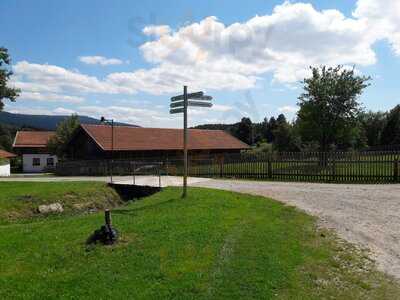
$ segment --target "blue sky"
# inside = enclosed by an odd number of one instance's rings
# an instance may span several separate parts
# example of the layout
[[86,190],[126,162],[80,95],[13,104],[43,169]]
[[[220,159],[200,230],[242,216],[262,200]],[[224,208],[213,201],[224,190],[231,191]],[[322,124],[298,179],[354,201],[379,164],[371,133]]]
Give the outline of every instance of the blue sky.
[[238,121],[243,116],[249,116],[255,121],[283,112],[291,119],[295,115],[297,98],[301,92],[299,81],[307,75],[307,66],[321,64],[355,66],[359,73],[372,76],[373,81],[360,100],[368,110],[388,110],[400,102],[397,70],[400,66],[400,6],[397,0],[382,1],[376,0],[265,1],[227,1],[33,1],[3,0],[0,4],[1,45],[8,48],[12,56],[15,75],[12,84],[22,89],[22,94],[16,103],[7,103],[6,110],[25,113],[68,114],[76,112],[96,117],[104,116],[144,126],[161,127],[176,127],[181,125],[179,116],[168,114],[169,97],[181,93],[182,84],[188,84],[190,91],[203,90],[214,97],[215,108],[208,110],[195,110],[190,112],[190,124]]

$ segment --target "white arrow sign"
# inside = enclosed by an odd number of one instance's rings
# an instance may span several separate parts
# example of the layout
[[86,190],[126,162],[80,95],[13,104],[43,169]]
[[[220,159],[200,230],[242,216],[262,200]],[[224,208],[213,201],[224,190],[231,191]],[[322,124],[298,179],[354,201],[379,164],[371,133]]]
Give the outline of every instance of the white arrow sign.
[[203,107],[212,107],[212,103],[211,102],[195,101],[188,101],[188,106]]
[[182,113],[184,112],[184,108],[183,107],[181,108],[170,109],[170,114]]
[[213,99],[211,96],[203,95],[204,96],[194,97],[189,97],[189,99],[197,100],[210,101]]
[[[197,93],[193,93],[187,94],[187,98],[190,99],[196,99],[196,97],[201,97],[205,94],[202,92],[195,92]],[[175,102],[177,101],[184,100],[184,95],[178,95],[180,96],[171,97],[171,102]]]

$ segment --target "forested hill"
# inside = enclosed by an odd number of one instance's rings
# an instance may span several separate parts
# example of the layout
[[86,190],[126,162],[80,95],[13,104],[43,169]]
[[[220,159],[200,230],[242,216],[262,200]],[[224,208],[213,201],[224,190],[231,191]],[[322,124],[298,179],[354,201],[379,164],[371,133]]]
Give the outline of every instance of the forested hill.
[[237,126],[237,124],[206,124],[202,125],[198,125],[192,128],[199,129],[214,130],[218,130],[231,131],[234,126]]
[[[35,128],[39,130],[56,130],[57,124],[69,117],[69,116],[36,115],[22,114],[17,114],[6,112],[0,112],[0,123],[10,125],[16,127],[26,127]],[[100,120],[86,116],[79,116],[80,124],[99,124]],[[138,126],[121,123],[115,123],[121,125]]]

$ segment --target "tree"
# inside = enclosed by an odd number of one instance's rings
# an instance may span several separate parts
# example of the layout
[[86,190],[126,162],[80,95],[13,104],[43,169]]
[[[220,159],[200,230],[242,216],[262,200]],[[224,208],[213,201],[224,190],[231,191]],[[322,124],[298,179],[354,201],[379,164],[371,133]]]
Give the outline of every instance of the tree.
[[294,128],[291,124],[287,122],[286,117],[281,113],[276,120],[276,126],[273,132],[274,140],[274,144],[273,144],[275,149],[281,152],[286,151],[290,152],[294,151],[298,151],[297,140]]
[[297,123],[302,141],[307,142],[318,142],[320,151],[328,151],[333,147],[337,146],[340,141],[357,123],[357,116],[361,110],[358,98],[369,84],[370,77],[360,76],[356,75],[354,69],[349,70],[339,66],[333,68],[324,67],[311,67],[312,73],[312,77],[304,79],[304,92],[300,95],[298,104],[300,107]]
[[277,119],[276,122],[277,126],[284,125],[282,124],[287,124],[287,120],[284,114],[279,114]]
[[72,115],[58,124],[55,135],[49,140],[48,144],[48,148],[51,153],[56,155],[60,158],[64,158],[68,155],[67,150],[67,146],[74,132],[80,125],[78,115]]
[[264,118],[264,120],[262,124],[262,137],[269,143],[275,142],[274,141],[274,136],[273,132],[276,128],[277,127],[276,120],[274,117],[272,117],[268,120],[267,118]]
[[250,118],[243,117],[238,125],[237,133],[237,137],[244,142],[250,145],[253,141],[252,134],[252,122]]
[[382,133],[381,144],[384,145],[395,145],[400,144],[400,105],[398,105],[392,109],[389,113],[387,117],[386,125],[385,126]]
[[375,147],[381,145],[382,135],[384,129],[386,125],[387,119],[387,113],[379,112],[374,112],[370,111],[368,112],[364,112],[360,114],[359,119],[369,147]]
[[7,86],[7,82],[13,73],[12,72],[7,66],[9,66],[11,62],[11,60],[7,49],[3,47],[0,47],[0,111],[2,111],[4,106],[3,100],[5,99],[9,99],[11,101],[15,101],[18,96],[20,92],[20,90],[15,88],[11,88]]

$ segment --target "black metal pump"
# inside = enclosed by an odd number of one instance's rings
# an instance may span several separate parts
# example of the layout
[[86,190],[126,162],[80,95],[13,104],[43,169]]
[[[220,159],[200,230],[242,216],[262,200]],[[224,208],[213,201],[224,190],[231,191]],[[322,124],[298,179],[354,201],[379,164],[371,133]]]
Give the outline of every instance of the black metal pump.
[[110,245],[115,243],[118,239],[118,231],[114,228],[112,227],[111,214],[110,210],[106,209],[108,210],[105,210],[105,225],[101,226],[101,228],[97,230],[94,231],[94,232],[89,238],[87,242],[89,244],[100,242],[105,245]]

